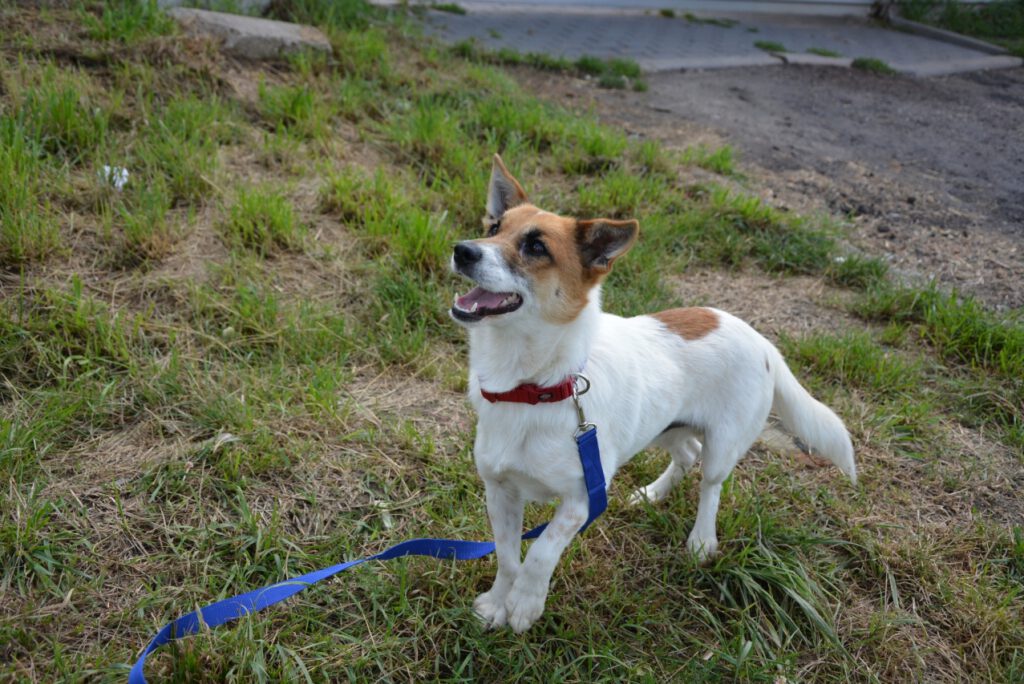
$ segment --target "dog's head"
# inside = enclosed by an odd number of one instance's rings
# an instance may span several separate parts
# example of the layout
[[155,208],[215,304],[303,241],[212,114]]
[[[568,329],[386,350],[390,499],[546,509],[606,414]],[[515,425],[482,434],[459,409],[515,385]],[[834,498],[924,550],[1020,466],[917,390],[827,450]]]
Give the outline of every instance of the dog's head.
[[515,320],[523,316],[537,317],[554,324],[567,323],[575,319],[586,306],[591,292],[611,270],[614,261],[631,247],[638,234],[639,226],[636,220],[620,221],[604,219],[578,220],[543,211],[530,203],[518,181],[509,173],[499,156],[495,155],[486,203],[486,214],[483,220],[486,237],[457,243],[451,262],[453,271],[470,279],[476,286],[466,294],[456,298],[450,313],[455,320],[466,326]]

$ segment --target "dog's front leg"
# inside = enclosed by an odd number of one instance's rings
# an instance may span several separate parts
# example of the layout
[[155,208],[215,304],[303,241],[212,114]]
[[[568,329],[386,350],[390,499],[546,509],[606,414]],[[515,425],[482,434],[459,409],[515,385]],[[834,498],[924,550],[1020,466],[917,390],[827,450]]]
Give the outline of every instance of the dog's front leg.
[[523,519],[524,503],[520,493],[512,486],[491,481],[485,481],[485,488],[487,509],[495,541],[498,568],[495,580],[490,590],[478,596],[474,602],[474,609],[488,628],[493,628],[505,625],[507,620],[506,599],[520,571],[521,563],[521,532]]
[[563,551],[586,520],[588,512],[588,500],[584,498],[567,498],[562,501],[549,525],[530,548],[505,603],[508,623],[516,633],[523,633],[542,615],[552,573]]

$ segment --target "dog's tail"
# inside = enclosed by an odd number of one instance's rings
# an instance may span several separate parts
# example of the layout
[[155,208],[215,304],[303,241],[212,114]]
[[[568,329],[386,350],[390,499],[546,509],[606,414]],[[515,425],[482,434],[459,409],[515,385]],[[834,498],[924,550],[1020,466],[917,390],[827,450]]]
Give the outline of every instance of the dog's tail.
[[772,408],[786,428],[844,472],[855,485],[857,477],[852,444],[848,433],[841,419],[829,408],[815,399],[801,386],[788,367],[780,354],[776,351],[774,362],[774,398]]

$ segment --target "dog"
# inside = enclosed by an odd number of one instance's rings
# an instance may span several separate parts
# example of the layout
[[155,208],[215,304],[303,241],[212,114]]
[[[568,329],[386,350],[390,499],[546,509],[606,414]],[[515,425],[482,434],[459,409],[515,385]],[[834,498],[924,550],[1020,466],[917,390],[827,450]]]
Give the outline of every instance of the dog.
[[[698,510],[687,548],[702,562],[717,552],[716,519],[723,482],[764,429],[770,411],[774,411],[785,427],[857,482],[852,443],[842,420],[799,385],[777,349],[744,321],[714,308],[679,308],[627,319],[601,311],[601,282],[639,237],[637,220],[575,220],[542,210],[530,203],[522,187],[495,154],[487,195],[483,238],[459,242],[454,248],[450,268],[475,284],[469,292],[456,298],[449,315],[469,332],[469,398],[478,415],[474,457],[485,487],[486,505],[496,544],[497,572],[491,589],[476,598],[473,608],[487,627],[510,626],[517,634],[525,631],[542,615],[551,577],[561,554],[588,517],[588,495],[573,435],[579,419],[572,402],[540,399],[534,404],[501,400],[502,394],[527,385],[542,390],[564,385],[573,374],[586,373],[591,390],[579,400],[599,432],[601,464],[607,483],[635,453],[654,445],[670,452],[670,465],[653,483],[634,494],[634,500],[662,500],[700,458],[702,476]],[[525,502],[545,502],[560,500],[552,520],[521,561],[521,532]]]

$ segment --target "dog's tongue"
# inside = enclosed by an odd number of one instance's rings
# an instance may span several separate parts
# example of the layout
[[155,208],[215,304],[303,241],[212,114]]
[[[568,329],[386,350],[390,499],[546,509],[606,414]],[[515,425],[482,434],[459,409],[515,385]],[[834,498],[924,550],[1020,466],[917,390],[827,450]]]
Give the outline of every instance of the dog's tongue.
[[471,311],[475,302],[479,309],[496,309],[500,307],[507,296],[507,293],[496,293],[485,290],[480,287],[475,287],[470,291],[456,300],[459,308],[467,311]]

